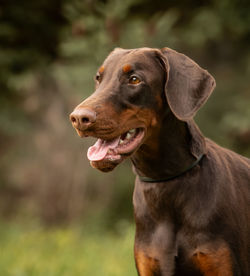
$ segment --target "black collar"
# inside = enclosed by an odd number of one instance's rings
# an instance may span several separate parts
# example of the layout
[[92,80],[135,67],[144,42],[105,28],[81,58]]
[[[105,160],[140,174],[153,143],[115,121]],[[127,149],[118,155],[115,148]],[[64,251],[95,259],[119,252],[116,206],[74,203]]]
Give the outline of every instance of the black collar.
[[190,170],[194,167],[200,162],[204,155],[205,154],[201,154],[196,161],[183,171],[173,176],[171,176],[166,178],[158,179],[154,179],[149,177],[143,176],[139,176],[139,179],[143,182],[155,183],[160,182],[165,182],[171,180],[180,176]]

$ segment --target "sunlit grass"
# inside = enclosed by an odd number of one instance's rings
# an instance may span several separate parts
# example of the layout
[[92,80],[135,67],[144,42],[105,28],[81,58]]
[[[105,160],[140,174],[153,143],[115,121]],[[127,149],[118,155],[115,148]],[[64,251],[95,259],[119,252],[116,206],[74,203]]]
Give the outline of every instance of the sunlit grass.
[[135,267],[133,257],[133,249],[134,229],[130,226],[126,226],[120,235],[98,231],[84,231],[80,228],[75,227],[71,228],[44,229],[40,227],[18,226],[12,224],[10,225],[2,225],[0,232],[0,275],[5,276],[74,276],[82,275],[99,276],[121,276],[136,275]]

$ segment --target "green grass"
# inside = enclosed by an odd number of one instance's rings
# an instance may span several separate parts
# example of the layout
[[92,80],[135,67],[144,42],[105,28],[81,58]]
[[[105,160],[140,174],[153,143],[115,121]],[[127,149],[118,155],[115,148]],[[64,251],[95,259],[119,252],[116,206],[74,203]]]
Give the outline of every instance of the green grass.
[[40,227],[28,226],[23,226],[11,224],[0,225],[0,276],[58,276],[83,276],[87,275],[92,276],[131,276],[136,275],[136,272],[133,257],[133,249],[134,229],[130,226],[125,227],[119,236],[111,233],[92,231],[83,231],[80,227],[49,229],[45,229]]

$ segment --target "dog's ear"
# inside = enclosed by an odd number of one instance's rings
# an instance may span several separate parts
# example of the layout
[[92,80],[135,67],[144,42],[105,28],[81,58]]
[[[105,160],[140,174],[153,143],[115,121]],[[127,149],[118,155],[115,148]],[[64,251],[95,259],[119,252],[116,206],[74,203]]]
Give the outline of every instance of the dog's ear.
[[165,90],[166,97],[170,108],[174,114],[177,118],[183,121],[187,121],[194,117],[199,108],[204,104],[212,92],[216,84],[214,79],[207,71],[203,69],[197,64],[188,57],[173,50],[168,48],[163,48],[161,52],[167,75]]

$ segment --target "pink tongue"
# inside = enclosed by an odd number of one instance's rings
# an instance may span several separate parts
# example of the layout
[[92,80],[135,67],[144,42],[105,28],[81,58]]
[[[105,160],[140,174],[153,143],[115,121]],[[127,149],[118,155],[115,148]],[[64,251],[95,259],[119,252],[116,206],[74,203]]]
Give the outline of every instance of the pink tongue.
[[119,143],[120,137],[118,137],[113,140],[109,141],[98,139],[95,144],[88,149],[87,156],[90,161],[99,161],[105,158],[109,150],[110,149],[114,149]]

